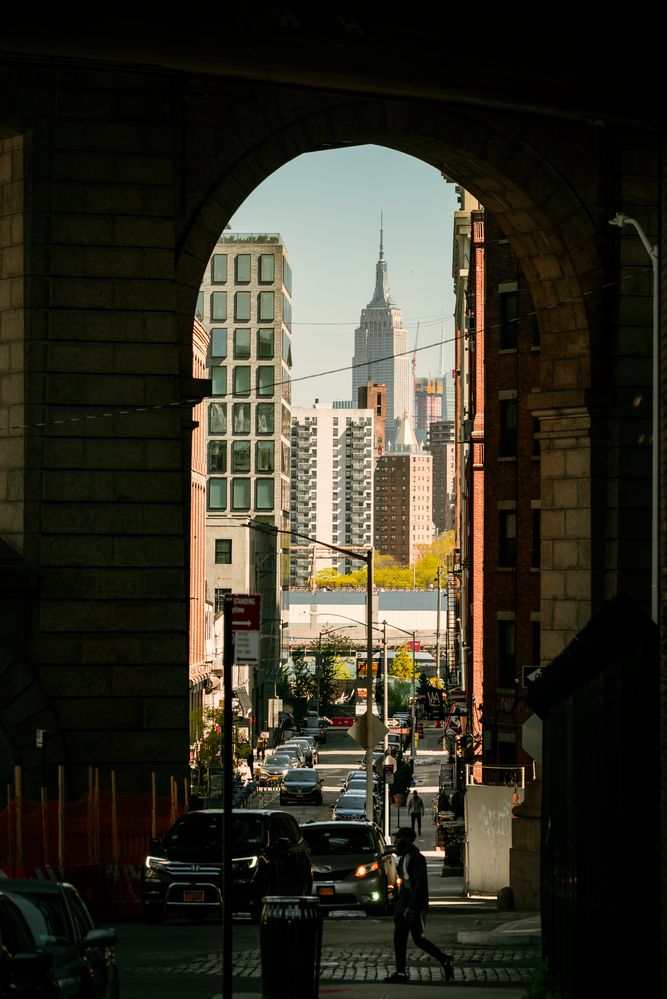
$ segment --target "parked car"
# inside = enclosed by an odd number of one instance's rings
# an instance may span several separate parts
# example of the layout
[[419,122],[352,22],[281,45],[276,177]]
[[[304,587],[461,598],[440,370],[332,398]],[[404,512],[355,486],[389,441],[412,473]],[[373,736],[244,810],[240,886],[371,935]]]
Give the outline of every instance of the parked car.
[[299,727],[300,734],[312,736],[317,742],[322,743],[326,742],[326,737],[327,723],[320,718],[309,717],[304,719]]
[[[45,950],[39,949],[24,914],[25,905],[18,899],[4,891],[0,891],[0,996],[14,996],[18,999],[56,999],[61,994],[53,971],[53,956]],[[2,879],[3,886],[10,879]]]
[[116,931],[110,928],[98,928],[76,887],[68,882],[54,882],[42,880],[11,878],[2,886],[17,900],[33,935],[36,946],[51,955],[53,972],[58,985],[58,995],[62,997],[85,997],[89,999],[119,999],[119,981],[115,955]]
[[285,774],[289,770],[298,766],[296,759],[290,754],[277,753],[260,762],[256,768],[256,775],[259,782],[263,784],[278,782]]
[[[366,769],[362,770],[350,770],[343,781],[343,789],[347,789],[353,783],[366,785]],[[373,773],[372,778],[374,790],[379,793],[381,791],[382,783],[377,773]]]
[[280,804],[301,803],[310,803],[318,805],[323,804],[323,781],[315,769],[302,767],[288,771],[284,776],[280,784]]
[[289,740],[279,746],[276,751],[276,755],[291,755],[296,761],[298,766],[302,767],[306,765],[304,749],[293,740]]
[[[145,922],[161,924],[168,915],[178,914],[201,920],[207,915],[220,916],[222,900],[222,844],[224,813],[220,808],[188,812],[178,819],[164,838],[152,841],[141,873],[141,901]],[[233,913],[247,913],[253,921],[259,920],[264,895],[300,896],[312,893],[312,875],[309,850],[297,822],[289,813],[276,809],[245,809],[232,811],[231,847],[232,853],[232,882],[229,896]]]
[[[344,820],[347,821],[366,821],[366,796],[355,792],[344,792],[337,800],[332,808],[332,821]],[[379,821],[381,813],[377,801],[374,801],[374,821]]]
[[303,823],[301,828],[310,851],[313,870],[313,894],[319,898],[321,912],[325,913],[334,909],[362,909],[369,915],[385,915],[393,908],[397,891],[397,866],[392,848],[388,846],[380,829],[373,823],[363,822],[324,821]]
[[285,744],[293,742],[302,747],[305,757],[305,765],[308,767],[315,767],[319,761],[319,752],[316,741],[311,736],[291,735]]

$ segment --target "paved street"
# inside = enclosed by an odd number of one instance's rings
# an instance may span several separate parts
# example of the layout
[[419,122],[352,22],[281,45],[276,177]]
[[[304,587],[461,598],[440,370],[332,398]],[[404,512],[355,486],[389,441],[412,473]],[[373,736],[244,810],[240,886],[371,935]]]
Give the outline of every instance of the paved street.
[[[427,808],[418,844],[427,857],[431,903],[427,934],[454,956],[456,984],[493,986],[528,984],[540,957],[538,945],[498,946],[458,942],[461,931],[474,938],[475,931],[491,930],[517,918],[517,913],[498,911],[495,898],[468,899],[464,896],[461,872],[443,867],[443,854],[435,849],[435,831],[430,808],[438,789],[439,767],[444,755],[437,745],[439,730],[432,730],[422,745],[414,771]],[[189,999],[213,999],[219,995],[223,963],[220,925],[213,922],[198,925],[176,920],[159,927],[130,923],[118,925],[122,999],[144,999],[149,994],[159,994],[164,999],[182,999],[185,990]],[[392,917],[367,917],[364,913],[334,912],[323,921],[320,981],[323,987],[335,982],[380,982],[393,970]],[[331,729],[321,752],[319,769],[325,778],[324,806],[289,806],[298,821],[327,818],[346,771],[358,764],[363,752],[344,730]],[[266,937],[262,941],[260,927],[238,918],[233,924],[233,972],[235,993],[262,993],[262,950],[268,950]],[[411,977],[425,985],[442,983],[440,968],[428,956],[408,945]],[[277,794],[266,791],[253,804],[280,808]],[[278,953],[270,959],[278,973],[284,956]],[[392,809],[392,831],[400,822],[396,809]],[[400,823],[407,821],[404,811]]]

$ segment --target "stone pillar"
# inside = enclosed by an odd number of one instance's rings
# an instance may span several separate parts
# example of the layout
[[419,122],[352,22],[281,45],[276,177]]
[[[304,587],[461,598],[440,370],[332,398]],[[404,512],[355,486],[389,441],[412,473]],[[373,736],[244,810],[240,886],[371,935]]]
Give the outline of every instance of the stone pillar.
[[512,892],[514,908],[519,911],[540,911],[541,905],[540,852],[541,806],[541,780],[539,776],[526,784],[524,802],[511,809],[515,818],[512,824],[512,845],[510,849],[510,884]]

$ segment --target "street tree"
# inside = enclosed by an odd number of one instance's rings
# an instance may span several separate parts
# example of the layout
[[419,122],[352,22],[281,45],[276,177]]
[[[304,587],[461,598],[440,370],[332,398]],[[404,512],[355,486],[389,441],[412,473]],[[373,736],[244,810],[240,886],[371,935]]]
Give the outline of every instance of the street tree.
[[407,645],[403,645],[396,653],[391,664],[391,673],[400,679],[412,681],[414,665],[412,651]]

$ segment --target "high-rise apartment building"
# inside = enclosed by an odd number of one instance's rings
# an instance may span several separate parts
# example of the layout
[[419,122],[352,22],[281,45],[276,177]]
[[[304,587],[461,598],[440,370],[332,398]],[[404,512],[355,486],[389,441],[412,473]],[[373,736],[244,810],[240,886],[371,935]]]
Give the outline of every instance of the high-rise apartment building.
[[[295,407],[292,411],[292,505],[291,526],[294,533],[340,547],[367,548],[373,544],[373,493],[374,433],[375,413],[369,409],[339,409],[317,403],[311,408]],[[306,540],[295,538],[293,543],[300,548],[290,558],[290,578],[297,585],[309,585],[318,570],[328,567],[335,568],[343,575],[360,567],[358,560],[337,555],[329,549],[308,544]]]
[[390,296],[388,280],[387,264],[384,258],[383,233],[381,228],[379,258],[376,268],[375,290],[372,299],[362,311],[359,325],[355,331],[352,379],[352,400],[355,405],[358,398],[358,390],[369,382],[386,385],[387,391],[387,437],[391,440],[406,410],[410,416],[413,410],[413,391],[408,353],[408,331],[404,329],[401,311]]
[[420,556],[423,547],[432,543],[434,537],[432,513],[432,456],[419,445],[406,412],[398,430],[395,441],[384,454],[378,457],[376,465],[374,499],[375,521],[375,548],[382,553],[392,555],[400,565],[412,565]]
[[386,402],[387,394],[386,386],[378,385],[368,381],[366,385],[359,388],[357,401],[359,409],[371,409],[374,413],[374,451],[376,456],[383,454],[386,444],[386,422],[387,406]]
[[[278,233],[224,233],[219,239],[202,282],[196,311],[209,336],[207,363],[213,391],[206,404],[207,466],[207,526],[206,567],[208,589],[214,598],[216,619],[222,614],[225,593],[258,593],[262,598],[260,670],[255,674],[260,692],[253,707],[256,719],[267,720],[261,694],[263,676],[269,678],[280,657],[280,549],[285,543],[274,535],[247,528],[248,519],[284,530],[289,527],[290,495],[291,310],[292,276],[287,251]],[[241,688],[248,680],[238,679]]]

